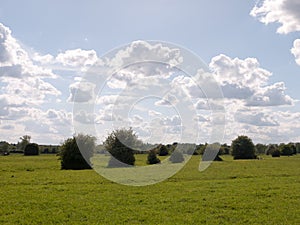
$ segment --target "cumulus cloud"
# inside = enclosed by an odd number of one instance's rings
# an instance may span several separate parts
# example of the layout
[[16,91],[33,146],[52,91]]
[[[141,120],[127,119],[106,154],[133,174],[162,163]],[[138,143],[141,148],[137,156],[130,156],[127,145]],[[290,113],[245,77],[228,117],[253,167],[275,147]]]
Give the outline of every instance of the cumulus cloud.
[[94,90],[95,86],[94,84],[89,82],[82,81],[80,82],[76,82],[70,85],[69,87],[70,95],[68,99],[69,102],[88,102],[94,98]]
[[223,54],[213,57],[209,65],[216,77],[216,80],[219,82],[225,98],[240,99],[244,100],[246,106],[269,106],[292,105],[294,100],[289,96],[285,94],[285,84],[281,82],[269,85],[268,82],[272,73],[260,67],[258,60],[254,58],[248,58],[244,59],[235,58],[233,59],[228,56]]
[[199,99],[195,105],[195,108],[199,110],[224,110],[224,106],[222,106],[222,105],[215,102],[211,100],[210,101],[203,99]]
[[90,113],[85,112],[87,111],[81,110],[80,111],[76,113],[73,117],[74,120],[83,124],[91,124],[95,123],[95,115]]
[[125,49],[118,52],[117,53],[114,58],[109,61],[109,65],[113,67],[117,67],[117,68],[121,65],[127,65],[133,61],[142,62],[146,62],[150,60],[168,64],[172,66],[175,66],[182,62],[183,58],[180,54],[180,50],[175,48],[172,49],[159,43],[155,44],[144,41],[134,41]]
[[281,25],[277,30],[278,33],[286,34],[295,31],[300,31],[300,2],[297,0],[264,0],[261,5],[257,5],[251,10],[250,15],[259,19],[262,23],[266,24],[273,23],[280,23]]
[[244,59],[234,58],[233,59],[221,53],[220,55],[213,57],[209,65],[214,72],[216,79],[220,82],[222,86],[229,84],[233,85],[241,89],[246,88],[245,92],[249,92],[248,88],[253,89],[261,86],[266,85],[268,80],[272,73],[264,69],[260,68],[260,64],[256,58],[248,58]]
[[178,101],[178,99],[176,98],[177,97],[171,94],[166,94],[168,95],[164,96],[164,98],[160,100],[155,102],[155,105],[158,106],[170,106],[175,105]]
[[293,48],[291,49],[291,53],[294,55],[296,63],[299,65],[300,65],[300,39],[296,39],[293,44]]
[[239,110],[235,115],[235,118],[237,122],[249,124],[257,126],[279,126],[279,123],[270,116],[262,112],[252,112],[248,110],[247,111],[243,111]]
[[[95,64],[98,60],[98,58],[96,52],[93,50],[89,50],[76,49],[72,50],[68,50],[64,52],[57,55],[56,60],[58,62],[63,64],[64,66],[79,67],[91,66]],[[48,60],[49,58],[49,56],[44,56],[43,58],[47,57]]]
[[279,82],[272,85],[265,87],[260,88],[251,98],[247,99],[247,101],[246,105],[251,106],[273,106],[288,105],[292,105],[294,101],[291,97],[285,94],[284,91],[286,90],[285,86],[283,82]]
[[[277,30],[278,33],[283,34],[287,34],[293,32],[300,31],[300,1],[296,0],[276,0],[278,1],[270,0],[264,0],[261,4],[257,5],[251,10],[250,15],[259,19],[262,23],[266,24],[273,23],[277,23],[281,24]],[[295,58],[297,64],[300,65],[300,43],[299,39],[294,41],[294,45],[291,51]]]

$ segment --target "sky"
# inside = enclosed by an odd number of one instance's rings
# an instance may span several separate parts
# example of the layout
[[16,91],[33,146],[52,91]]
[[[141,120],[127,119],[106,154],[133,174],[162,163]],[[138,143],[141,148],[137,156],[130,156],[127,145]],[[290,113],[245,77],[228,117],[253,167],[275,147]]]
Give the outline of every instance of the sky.
[[[234,0],[190,1],[186,2],[177,0],[143,1],[132,0],[122,1],[32,1],[2,0],[0,7],[0,138],[14,144],[25,134],[31,136],[33,142],[44,144],[58,144],[75,133],[91,126],[96,128],[92,133],[101,142],[111,130],[123,126],[131,126],[140,138],[147,142],[159,143],[188,142],[210,142],[214,128],[221,130],[224,136],[217,141],[229,143],[239,135],[248,135],[256,143],[265,143],[296,142],[300,141],[300,91],[299,87],[300,65],[300,2],[296,0],[280,0],[244,1]],[[179,70],[181,63],[181,53],[185,49],[201,58],[208,68],[211,76],[222,92],[222,107],[219,99],[209,96],[205,98],[195,83]],[[112,76],[100,81],[106,86],[101,91],[86,77],[92,69],[115,68],[131,60],[143,58],[142,51],[175,67],[169,67],[164,64],[152,63],[142,63],[124,68]],[[209,91],[215,87],[205,82],[200,89]],[[172,44],[159,45],[159,41]],[[92,111],[82,110],[93,106]],[[190,62],[184,59],[185,66]],[[141,98],[132,98],[137,95]]]

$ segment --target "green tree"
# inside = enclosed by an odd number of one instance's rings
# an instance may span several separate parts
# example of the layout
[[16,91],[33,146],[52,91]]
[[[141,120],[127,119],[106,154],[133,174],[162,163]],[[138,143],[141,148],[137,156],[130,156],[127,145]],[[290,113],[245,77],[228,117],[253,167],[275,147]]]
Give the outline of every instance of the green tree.
[[68,139],[62,144],[60,153],[61,165],[61,169],[72,169],[76,170],[85,169],[91,169],[91,164],[90,160],[92,157],[94,152],[95,146],[96,138],[90,135],[78,134],[78,135]]
[[271,154],[272,156],[273,157],[280,157],[281,153],[279,149],[277,147],[274,151],[273,150]]
[[5,141],[1,141],[0,144],[0,154],[4,155],[8,155],[9,153],[9,143]]
[[231,148],[231,153],[235,160],[236,159],[255,159],[256,157],[255,151],[255,147],[252,141],[249,137],[245,136],[239,136],[234,140],[232,141]]
[[164,145],[160,145],[159,149],[158,150],[158,155],[161,156],[165,156],[169,154],[168,148]]
[[266,145],[258,143],[258,144],[255,145],[256,151],[258,154],[265,154],[267,147]]
[[[265,153],[267,154],[265,155],[273,155],[273,154],[275,151],[280,154],[280,152],[277,145],[273,144],[269,144],[267,148]],[[276,156],[276,153],[275,154]]]
[[18,149],[24,152],[25,151],[25,147],[30,143],[31,136],[27,135],[23,135],[25,136],[20,137],[21,142],[18,142]]
[[147,164],[155,164],[160,163],[160,159],[156,157],[158,156],[157,155],[155,149],[153,149],[149,151],[147,158]]
[[27,144],[24,151],[24,155],[28,156],[33,155],[39,155],[39,148],[38,144],[34,143],[31,143]]
[[125,167],[130,165],[134,165],[135,161],[134,152],[134,148],[142,142],[138,140],[137,135],[133,132],[132,128],[127,129],[123,128],[112,132],[109,135],[106,139],[103,144],[104,145],[106,150],[111,154],[111,158],[108,164],[109,167]]
[[294,151],[294,150],[292,146],[293,145],[287,144],[280,144],[279,149],[281,153],[281,155],[285,156],[289,156],[293,155]]

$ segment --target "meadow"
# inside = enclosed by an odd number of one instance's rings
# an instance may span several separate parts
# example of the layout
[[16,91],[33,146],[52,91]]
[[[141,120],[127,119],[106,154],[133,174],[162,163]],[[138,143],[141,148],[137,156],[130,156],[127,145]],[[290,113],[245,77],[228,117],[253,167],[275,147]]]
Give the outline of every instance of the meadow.
[[[241,160],[233,161],[231,156],[223,156],[224,162],[214,162],[208,169],[203,172],[198,171],[200,156],[193,156],[187,165],[177,174],[163,182],[154,185],[141,187],[123,186],[105,179],[92,170],[60,170],[60,160],[54,155],[26,156],[14,154],[0,158],[0,224],[158,224],[282,224],[292,225],[300,224],[300,156],[274,158],[267,156],[263,156],[263,160]],[[137,165],[143,165],[146,160],[146,155],[137,155]]]

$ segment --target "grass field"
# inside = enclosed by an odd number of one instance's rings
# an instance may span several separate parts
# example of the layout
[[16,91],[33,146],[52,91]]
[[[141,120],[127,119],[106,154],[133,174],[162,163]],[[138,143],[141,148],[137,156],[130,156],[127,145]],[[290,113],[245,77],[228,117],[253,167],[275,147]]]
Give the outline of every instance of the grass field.
[[[300,224],[300,156],[273,158],[265,156],[263,160],[233,161],[230,156],[226,156],[224,162],[214,162],[205,172],[198,172],[199,156],[194,156],[184,168],[176,175],[161,183],[149,186],[141,187],[122,186],[106,180],[92,170],[74,171],[60,171],[60,162],[56,156],[50,155],[33,156],[11,155],[6,157],[0,157],[0,224],[266,224],[295,225]],[[146,155],[138,155],[137,164],[142,165],[146,159]]]

